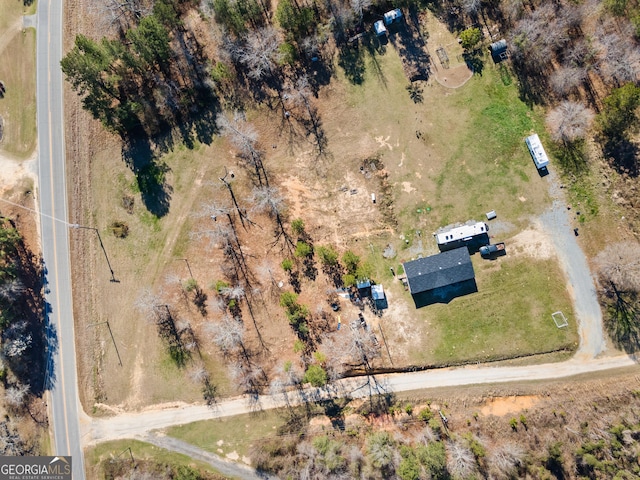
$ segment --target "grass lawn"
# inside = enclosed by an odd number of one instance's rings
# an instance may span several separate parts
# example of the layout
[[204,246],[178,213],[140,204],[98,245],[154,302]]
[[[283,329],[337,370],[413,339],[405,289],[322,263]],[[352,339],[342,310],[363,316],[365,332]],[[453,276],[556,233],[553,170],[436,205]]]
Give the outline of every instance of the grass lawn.
[[37,7],[37,0],[31,0],[31,3],[28,5],[24,5],[23,8],[23,14],[26,15],[32,15],[36,13]]
[[127,449],[131,448],[131,453],[136,461],[147,460],[151,460],[160,463],[178,466],[189,466],[199,470],[214,473],[220,475],[217,471],[207,464],[193,459],[185,455],[177,453],[160,448],[148,443],[136,440],[126,439],[101,443],[96,446],[88,448],[85,452],[85,456],[86,468],[89,473],[89,478],[104,478],[101,465],[104,462],[121,455],[125,458],[129,457],[129,453]]
[[[434,304],[418,311],[425,322],[422,332],[424,346],[413,353],[413,357],[421,362],[440,364],[459,361],[481,361],[525,355],[565,348],[572,349],[576,347],[578,339],[569,295],[565,287],[564,278],[554,260],[538,260],[504,257],[498,266],[488,265],[485,260],[474,258],[478,292],[455,299],[450,304]],[[570,327],[557,329],[550,314],[559,310],[563,311],[570,321]],[[432,340],[431,331],[438,332]]]
[[[35,68],[35,29],[27,29],[17,31],[0,54],[0,79],[4,82],[6,89],[5,97],[0,100],[0,115],[4,120],[4,136],[0,148],[13,156],[20,158],[28,158],[35,148],[36,140]],[[2,17],[7,21],[10,20],[3,13]]]
[[[399,58],[394,50],[388,49],[377,60],[386,81],[375,71],[365,71],[363,85],[345,85],[345,92],[350,108],[348,112],[355,131],[362,130],[362,137],[384,138],[379,150],[394,187],[394,204],[398,213],[398,234],[367,239],[365,245],[351,244],[374,265],[376,279],[397,294],[389,269],[420,255],[430,255],[439,252],[430,234],[441,226],[470,219],[482,220],[486,211],[497,209],[500,219],[511,225],[512,233],[529,226],[532,219],[550,205],[546,182],[538,176],[523,139],[532,132],[540,132],[544,139],[544,128],[540,112],[532,110],[519,99],[517,86],[513,82],[505,84],[500,71],[485,58],[485,70],[459,89],[447,89],[431,82],[423,86],[423,103],[413,104],[400,86],[403,81]],[[575,347],[578,339],[574,320],[567,329],[557,330],[551,318],[552,311],[561,310],[571,319],[572,307],[564,277],[555,260],[537,260],[506,256],[494,263],[474,258],[478,292],[452,301],[449,305],[436,304],[416,310],[408,293],[396,301],[407,302],[409,319],[404,327],[400,318],[390,318],[386,334],[397,343],[406,345],[402,337],[410,342],[411,332],[420,332],[419,344],[409,349],[405,358],[410,363],[444,363],[494,359]],[[394,260],[384,259],[381,254],[388,243],[399,253]],[[378,109],[380,116],[366,115]],[[340,139],[340,129],[333,134]]]
[[276,409],[260,412],[192,423],[167,429],[167,435],[177,438],[211,452],[223,456],[236,452],[240,458],[248,455],[251,446],[254,441],[276,434],[277,429],[286,422]]
[[0,16],[0,35],[6,31],[9,27],[19,20],[22,15],[26,13],[28,9],[24,7],[22,0],[0,0],[0,8],[2,12]]

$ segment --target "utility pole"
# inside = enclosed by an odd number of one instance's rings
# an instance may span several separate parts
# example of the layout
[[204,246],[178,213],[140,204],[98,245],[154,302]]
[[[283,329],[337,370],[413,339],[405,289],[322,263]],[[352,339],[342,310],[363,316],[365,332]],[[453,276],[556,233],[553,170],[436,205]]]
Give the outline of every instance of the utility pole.
[[111,279],[109,280],[113,283],[117,283],[119,282],[115,277],[114,272],[112,268],[105,248],[99,231],[97,228],[93,227],[84,226],[77,224],[68,224],[70,228],[77,229],[84,229],[91,230],[95,231],[98,237],[100,245],[104,254],[107,264],[111,274]]
[[250,220],[245,217],[237,202],[237,200],[230,184],[226,179],[228,175],[232,180],[235,176],[233,172],[229,172],[225,166],[225,174],[223,177],[219,177],[219,180],[225,185],[229,192],[233,203],[240,218],[243,227],[246,231],[245,218],[248,222]]
[[115,457],[117,458],[119,457],[123,454],[128,451],[133,465],[135,470],[136,467],[137,469],[137,465],[134,458],[132,454],[132,451],[130,447],[128,447]]
[[107,326],[114,345],[115,350],[118,358],[119,364],[121,367],[123,366],[121,358],[110,326],[109,320],[87,325],[86,329],[87,328],[97,326],[104,324],[108,325]]
[[187,268],[189,272],[191,278],[194,279],[191,268],[187,258],[182,258],[181,260],[185,261],[186,263]]

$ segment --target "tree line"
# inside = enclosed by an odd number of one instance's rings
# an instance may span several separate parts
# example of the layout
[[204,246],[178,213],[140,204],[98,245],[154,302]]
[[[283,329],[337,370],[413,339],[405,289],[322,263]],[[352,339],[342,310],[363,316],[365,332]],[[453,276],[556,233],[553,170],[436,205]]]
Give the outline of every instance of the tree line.
[[[0,215],[0,374],[4,395],[4,405],[7,414],[0,424],[0,455],[40,455],[38,433],[47,428],[47,416],[41,400],[50,379],[47,369],[47,357],[56,346],[53,332],[47,338],[45,323],[45,304],[43,296],[43,270],[40,258],[30,251],[13,221]],[[25,432],[24,425],[34,421],[36,427],[30,432]]]
[[82,96],[83,107],[111,131],[119,134],[125,138],[141,130],[150,135],[156,135],[203,108],[206,101],[210,99],[210,90],[206,85],[207,75],[199,63],[204,61],[198,43],[185,29],[180,17],[182,12],[193,6],[194,2],[187,0],[157,0],[148,12],[141,1],[110,2],[106,0],[105,8],[110,9],[117,33],[116,38],[103,38],[95,40],[81,34],[76,36],[74,46],[61,61],[61,68],[74,89]]

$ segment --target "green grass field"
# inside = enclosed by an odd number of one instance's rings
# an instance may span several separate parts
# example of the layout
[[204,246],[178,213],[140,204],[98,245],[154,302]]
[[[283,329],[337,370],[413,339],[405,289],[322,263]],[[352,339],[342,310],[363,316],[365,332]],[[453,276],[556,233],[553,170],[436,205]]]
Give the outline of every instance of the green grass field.
[[[481,361],[520,356],[562,349],[572,349],[576,347],[577,337],[570,299],[565,287],[563,276],[554,260],[508,259],[504,256],[498,267],[478,268],[483,259],[478,259],[475,266],[478,292],[455,299],[449,304],[436,304],[425,308],[422,317],[429,319],[430,325],[422,330],[424,347],[414,352],[414,358],[430,363],[440,364],[459,361]],[[552,320],[551,313],[562,310],[569,318],[571,327],[558,329]],[[439,332],[433,342],[430,337],[431,330]]]
[[[420,347],[410,349],[406,358],[409,363],[438,364],[495,359],[576,347],[577,337],[575,320],[562,330],[556,328],[549,314],[559,309],[572,319],[573,310],[564,277],[555,260],[538,260],[506,256],[492,263],[474,257],[478,292],[455,299],[448,305],[435,304],[416,310],[410,295],[394,287],[389,269],[420,254],[429,255],[439,252],[430,234],[441,226],[470,219],[483,220],[485,212],[496,209],[501,220],[512,224],[513,234],[529,225],[532,219],[550,205],[546,182],[538,176],[523,140],[532,132],[544,133],[541,112],[532,110],[519,99],[517,85],[503,83],[500,70],[487,60],[482,75],[476,75],[460,89],[446,89],[437,84],[424,85],[424,102],[413,105],[404,90],[401,67],[396,52],[388,49],[378,60],[387,82],[381,82],[378,73],[366,71],[363,85],[348,85],[346,89],[352,119],[366,136],[374,137],[387,127],[389,148],[379,148],[394,188],[394,200],[399,222],[397,230],[409,243],[391,235],[368,240],[369,248],[352,245],[374,265],[377,280],[400,295],[408,305],[409,324],[414,332],[420,332]],[[399,254],[394,260],[383,259],[381,252],[391,243]],[[377,108],[384,113],[384,123],[365,113]],[[394,338],[394,318],[389,318],[388,336]],[[413,130],[419,130],[423,138],[417,139]]]
[[[0,144],[0,148],[12,156],[23,159],[29,157],[35,148],[36,140],[35,65],[35,29],[30,29],[16,31],[15,35],[9,40],[4,50],[0,52],[0,79],[4,82],[6,89],[6,94],[0,101],[0,115],[4,120],[4,138]],[[11,22],[10,15],[3,16],[5,22]]]
[[[163,449],[148,443],[135,440],[128,439],[115,441],[105,442],[89,448],[85,452],[86,469],[90,472],[89,478],[104,478],[102,473],[101,464],[113,458],[131,458],[130,453],[135,461],[150,460],[160,463],[177,466],[189,466],[199,470],[214,473],[220,475],[217,471],[207,464],[203,462],[194,460],[188,456]],[[131,453],[126,449],[131,449]]]
[[168,436],[177,438],[223,457],[234,452],[241,458],[248,455],[253,442],[277,433],[277,429],[285,423],[283,416],[275,409],[261,412],[198,422],[170,428],[166,432]]

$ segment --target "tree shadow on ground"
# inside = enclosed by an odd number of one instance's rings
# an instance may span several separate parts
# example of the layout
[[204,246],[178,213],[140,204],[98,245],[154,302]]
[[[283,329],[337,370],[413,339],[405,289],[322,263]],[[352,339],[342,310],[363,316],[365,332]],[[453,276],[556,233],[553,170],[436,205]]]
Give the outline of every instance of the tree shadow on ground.
[[393,26],[389,26],[390,30],[389,41],[397,51],[401,59],[405,76],[412,82],[418,80],[428,80],[430,73],[430,57],[426,50],[426,45],[420,33],[417,14],[410,12],[409,18],[404,22]]
[[330,419],[332,427],[341,431],[344,431],[345,425],[345,418],[343,410],[347,402],[345,399],[332,399],[324,401],[318,402],[317,405],[322,408],[324,414]]
[[[38,397],[42,396],[45,390],[52,388],[56,381],[53,359],[58,349],[58,336],[54,324],[50,321],[51,305],[44,300],[45,270],[40,259],[21,240],[17,243],[15,252],[11,254],[16,279],[20,282],[21,288],[7,297],[6,293],[0,300],[0,311],[2,311],[2,321],[6,323],[3,327],[2,336],[4,365],[19,384],[29,386],[30,393]],[[15,349],[6,348],[11,345],[19,347]]]
[[550,87],[548,81],[549,76],[547,74],[546,69],[527,63],[525,59],[513,56],[511,64],[514,72],[518,79],[519,95],[520,100],[531,108],[535,105],[546,105],[550,97],[549,96]]
[[338,65],[343,69],[345,76],[350,83],[354,85],[361,85],[364,81],[364,76],[366,69],[364,54],[365,50],[356,43],[354,44],[345,44],[340,50],[338,54]]
[[625,136],[612,136],[603,141],[603,154],[613,168],[621,175],[627,175],[634,178],[638,176],[640,172],[638,165],[638,157],[640,152],[637,145]]
[[173,150],[177,142],[191,149],[195,148],[197,142],[210,144],[217,129],[215,120],[219,106],[210,92],[202,92],[210,101],[207,106],[190,117],[179,114],[175,117],[175,129],[170,126],[152,136],[140,127],[128,132],[123,137],[122,158],[135,175],[138,188],[141,194],[143,203],[149,212],[158,217],[162,217],[169,212],[171,196],[173,189],[167,182],[166,175],[170,170],[168,166],[160,160],[161,156]]
[[578,176],[582,175],[588,171],[588,164],[585,152],[585,145],[584,140],[576,140],[578,141],[561,144],[552,143],[551,146],[553,153],[564,173],[569,173]]
[[625,292],[617,290],[614,292],[609,292],[609,296],[605,299],[605,305],[608,315],[605,321],[605,327],[610,337],[616,346],[627,353],[637,353],[640,349],[640,300],[638,292]]
[[[142,197],[143,202],[148,211],[158,217],[166,215],[169,211],[172,189],[166,180],[166,173],[170,170],[160,159],[163,155],[173,150],[178,143],[194,150],[198,143],[210,145],[217,131],[216,118],[220,110],[219,100],[209,85],[204,52],[196,38],[189,32],[183,29],[176,29],[175,34],[178,47],[175,68],[162,71],[166,79],[162,88],[141,87],[141,97],[140,102],[144,107],[144,112],[136,125],[128,129],[120,130],[123,141],[122,158],[135,175]],[[187,83],[180,88],[176,99],[170,104],[164,98],[165,90],[172,93],[176,91],[174,85],[184,83],[187,78]]]
[[468,53],[464,53],[463,58],[468,68],[475,74],[482,76],[483,71],[484,67],[484,61],[478,51]]

